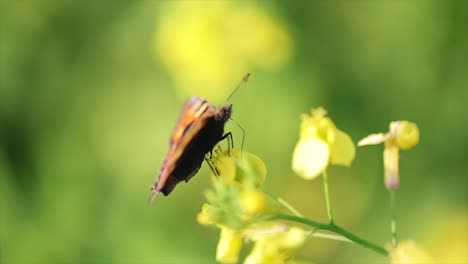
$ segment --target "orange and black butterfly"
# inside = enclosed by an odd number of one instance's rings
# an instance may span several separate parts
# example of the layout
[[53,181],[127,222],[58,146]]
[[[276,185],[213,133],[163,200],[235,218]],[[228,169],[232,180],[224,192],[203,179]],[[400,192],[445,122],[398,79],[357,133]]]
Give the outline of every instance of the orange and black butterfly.
[[[148,202],[151,203],[159,191],[166,196],[170,194],[178,183],[182,181],[188,182],[199,170],[207,154],[211,152],[217,143],[227,138],[232,136],[230,132],[224,134],[224,126],[231,115],[232,105],[224,105],[218,109],[206,100],[196,96],[193,96],[186,101],[178,121],[170,139],[170,147],[162,166],[158,178],[151,188],[152,194]],[[239,85],[234,91],[243,83],[247,81],[250,74],[247,74]]]

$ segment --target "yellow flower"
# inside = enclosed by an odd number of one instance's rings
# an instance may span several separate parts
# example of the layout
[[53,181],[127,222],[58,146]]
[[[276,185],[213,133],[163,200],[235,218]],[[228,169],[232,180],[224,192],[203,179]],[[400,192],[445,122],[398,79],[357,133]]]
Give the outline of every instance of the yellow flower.
[[197,216],[197,220],[200,224],[205,225],[213,225],[217,223],[220,219],[220,215],[221,215],[220,209],[214,206],[207,203],[205,203],[202,207],[201,213],[200,211]]
[[155,37],[155,50],[157,56],[175,80],[177,91],[184,97],[202,92],[204,96],[216,101],[226,98],[226,89],[230,91],[233,83],[237,82],[239,77],[252,70],[252,66],[268,70],[274,70],[285,66],[291,59],[293,52],[292,40],[285,27],[262,9],[249,2],[217,1],[204,2],[196,1],[173,1],[164,4],[157,26]]
[[268,213],[274,213],[275,209],[273,202],[265,193],[260,190],[251,188],[253,189],[248,189],[242,192],[240,196],[240,201],[241,209],[247,217],[247,219],[253,216],[256,216]]
[[267,212],[271,212],[275,209],[270,199],[259,188],[265,180],[266,174],[266,167],[262,160],[256,155],[246,152],[241,152],[232,148],[229,153],[220,149],[215,149],[215,158],[210,159],[217,171],[219,175],[212,178],[212,188],[206,192],[206,198],[208,202],[203,205],[201,212],[197,215],[197,219],[200,224],[207,225],[213,225],[221,229],[220,239],[218,243],[216,259],[220,262],[225,263],[237,263],[245,230],[255,222],[255,218]]
[[231,149],[229,153],[226,151],[218,155],[214,160],[214,164],[217,169],[220,176],[224,178],[244,185],[257,187],[265,182],[267,172],[266,167],[263,161],[257,156],[253,154],[246,151],[241,152],[235,149]]
[[390,123],[389,133],[383,134],[385,133],[372,134],[364,138],[358,142],[358,146],[370,145],[374,145],[382,143],[385,143],[385,147],[383,157],[384,161],[385,179],[385,184],[387,189],[397,189],[399,186],[399,149],[405,150],[414,147],[419,141],[419,130],[416,124],[408,121],[394,121]]
[[299,141],[296,146],[293,155],[292,168],[297,174],[306,179],[312,179],[318,176],[326,169],[329,164],[349,167],[354,159],[355,153],[355,148],[351,138],[345,133],[337,128],[331,119],[326,116],[326,110],[322,108],[312,110],[311,116],[305,115],[302,117],[302,121]]
[[225,227],[221,228],[221,233],[217,248],[216,260],[222,263],[237,263],[242,245],[242,239],[243,235],[241,231],[235,231]]
[[422,248],[413,241],[407,240],[399,243],[395,248],[391,249],[389,254],[390,258],[391,264],[416,264],[414,263],[429,264],[436,263],[434,259]]
[[274,226],[271,232],[266,232],[256,235],[251,239],[255,240],[255,244],[251,252],[244,261],[244,264],[258,264],[263,263],[276,264],[285,263],[292,257],[296,250],[303,245],[307,237],[306,232],[300,228],[296,227],[291,227],[285,230],[281,230],[282,228],[279,230],[274,230]]
[[419,141],[419,130],[416,124],[411,122],[405,121],[397,121],[395,122],[391,122],[390,127],[390,134],[394,136],[396,145],[400,148],[404,150],[409,149],[416,145]]

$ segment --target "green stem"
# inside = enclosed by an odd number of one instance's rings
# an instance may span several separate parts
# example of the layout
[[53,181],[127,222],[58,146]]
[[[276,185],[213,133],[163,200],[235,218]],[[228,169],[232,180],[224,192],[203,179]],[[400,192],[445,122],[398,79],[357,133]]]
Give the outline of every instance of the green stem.
[[[265,188],[262,188],[263,191],[279,203],[285,207],[289,210],[295,215],[303,218],[305,217],[300,211],[295,208],[288,202],[274,193],[269,191]],[[311,232],[310,236],[311,236],[333,240],[348,242],[354,242],[342,236],[335,236],[335,235],[316,232],[318,230],[315,230]]]
[[328,239],[332,240],[341,241],[345,242],[354,243],[354,242],[342,236],[339,236],[331,234],[324,233],[318,232],[313,232],[315,233],[311,233],[310,236],[320,238]]
[[322,223],[305,218],[297,216],[282,214],[274,215],[269,217],[269,220],[278,219],[291,221],[303,224],[317,229],[326,230],[333,232],[342,236],[362,246],[382,255],[387,256],[388,252],[384,248],[379,246],[356,235],[355,235],[341,227],[333,223],[325,224],[327,223]]
[[279,203],[285,207],[289,210],[295,215],[300,217],[304,217],[304,216],[300,211],[295,208],[289,203],[285,200],[277,195],[269,191],[264,188],[262,188],[263,191]]
[[392,241],[392,245],[395,247],[397,243],[397,234],[396,227],[395,206],[396,201],[395,199],[396,191],[392,189],[389,190],[390,196],[390,201],[391,219],[391,229]]
[[332,212],[330,198],[328,182],[328,175],[325,169],[323,172],[323,176],[324,190],[326,203],[327,211],[328,216],[330,224],[334,224],[334,220]]

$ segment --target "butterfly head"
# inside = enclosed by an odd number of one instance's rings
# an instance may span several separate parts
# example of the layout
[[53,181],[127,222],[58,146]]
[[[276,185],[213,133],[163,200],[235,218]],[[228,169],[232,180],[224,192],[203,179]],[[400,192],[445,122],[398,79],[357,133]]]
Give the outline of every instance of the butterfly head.
[[217,114],[216,117],[217,120],[223,122],[227,122],[231,115],[232,109],[232,105],[226,105],[228,106],[223,106],[219,109]]

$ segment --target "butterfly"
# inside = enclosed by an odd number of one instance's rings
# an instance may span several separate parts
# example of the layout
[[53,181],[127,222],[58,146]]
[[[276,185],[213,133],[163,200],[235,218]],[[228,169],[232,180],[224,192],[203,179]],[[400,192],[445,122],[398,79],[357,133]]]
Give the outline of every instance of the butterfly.
[[[223,105],[218,109],[206,100],[197,96],[193,96],[188,99],[184,105],[178,121],[170,139],[169,146],[169,150],[162,165],[158,178],[151,187],[152,193],[148,202],[150,204],[160,191],[165,196],[170,194],[178,183],[182,181],[188,182],[199,170],[207,154],[211,153],[216,144],[229,137],[232,144],[232,136],[231,132],[224,134],[224,125],[230,118],[232,111],[232,105]],[[234,92],[244,83],[248,80],[250,74],[247,74],[226,100],[227,102]]]

